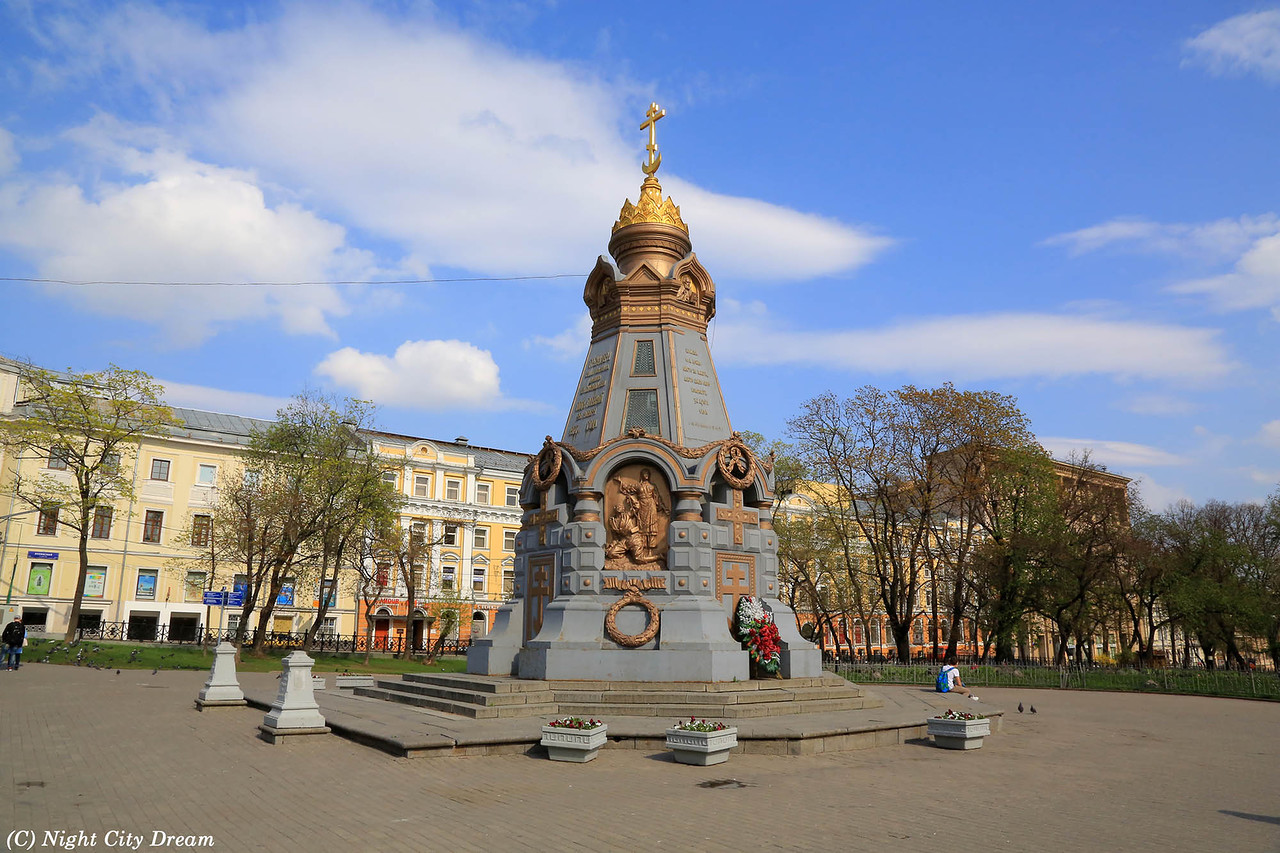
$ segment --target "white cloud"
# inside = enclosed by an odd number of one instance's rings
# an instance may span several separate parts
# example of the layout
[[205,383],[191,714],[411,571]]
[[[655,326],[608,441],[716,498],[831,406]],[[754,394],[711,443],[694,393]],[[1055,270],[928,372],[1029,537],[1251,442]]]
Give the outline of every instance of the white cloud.
[[1049,238],[1041,244],[1064,246],[1076,255],[1114,245],[1138,251],[1200,257],[1215,261],[1230,260],[1234,266],[1232,272],[1181,282],[1170,287],[1173,292],[1206,296],[1216,310],[1231,311],[1267,308],[1280,320],[1280,217],[1273,213],[1196,224],[1176,223],[1159,223],[1138,219],[1119,219]]
[[747,364],[803,364],[880,373],[895,372],[935,375],[961,380],[1025,377],[1059,377],[1101,374],[1122,378],[1169,379],[1203,381],[1226,374],[1234,367],[1215,330],[1165,324],[1034,313],[1007,313],[926,318],[877,329],[822,331],[793,331],[770,319],[758,303],[745,310],[727,301],[725,315],[715,328],[715,353],[717,362]]
[[17,166],[20,159],[16,149],[13,135],[5,127],[0,127],[0,176],[4,176]]
[[265,419],[274,419],[279,409],[284,408],[290,401],[285,398],[249,392],[235,391],[182,383],[159,379],[160,384],[164,387],[165,402],[171,406],[204,410]]
[[551,337],[534,336],[524,341],[525,348],[541,347],[549,350],[553,358],[559,361],[566,361],[575,358],[584,358],[591,340],[591,332],[593,325],[589,312],[584,311],[573,326]]
[[1262,426],[1254,440],[1259,443],[1272,448],[1280,449],[1280,420],[1272,420]]
[[1188,459],[1148,445],[1121,441],[1058,437],[1038,437],[1041,444],[1057,458],[1064,459],[1081,456],[1087,453],[1092,462],[1122,469],[1156,466],[1178,466],[1188,464]]
[[1066,247],[1072,255],[1079,255],[1119,244],[1123,248],[1144,252],[1206,257],[1213,259],[1235,259],[1259,237],[1280,233],[1280,219],[1273,212],[1257,216],[1242,216],[1237,219],[1223,219],[1206,223],[1160,223],[1141,218],[1118,218],[1079,230],[1056,235],[1043,240],[1040,245]]
[[1189,54],[1188,61],[1206,67],[1214,74],[1244,74],[1252,72],[1272,80],[1280,80],[1280,10],[1271,9],[1242,14],[1225,20],[1187,41],[1185,46]]
[[[360,279],[373,272],[369,254],[347,248],[344,229],[288,202],[270,206],[252,174],[192,160],[179,151],[163,148],[141,149],[120,141],[137,139],[140,131],[100,119],[72,134],[98,161],[123,170],[135,183],[97,183],[91,195],[75,182],[23,180],[0,184],[0,244],[35,263],[41,277],[77,281],[243,282]],[[228,323],[274,317],[287,333],[332,334],[327,320],[350,310],[334,287],[165,287],[132,285],[50,286],[53,291],[81,308],[156,324],[171,345],[193,346]]]
[[1268,308],[1276,319],[1280,321],[1280,233],[1257,240],[1235,265],[1234,271],[1223,275],[1184,282],[1171,288],[1176,292],[1205,295],[1217,309],[1228,311]]
[[[606,80],[597,69],[530,57],[422,17],[402,22],[359,7],[293,4],[275,22],[212,34],[163,13],[127,9],[108,15],[101,26],[64,35],[82,54],[139,80],[163,110],[180,104],[188,136],[237,163],[250,165],[282,185],[304,188],[308,205],[407,249],[410,263],[446,265],[494,274],[586,272],[603,247],[625,196],[638,194],[643,141],[635,109],[650,99],[627,81]],[[679,179],[680,151],[668,149],[660,177],[683,211],[699,254],[720,277],[791,281],[855,269],[891,242],[860,228],[765,202],[710,193]]]
[[1131,490],[1136,489],[1141,496],[1147,508],[1155,512],[1162,512],[1178,502],[1191,499],[1190,494],[1180,486],[1170,486],[1159,483],[1148,474],[1135,471],[1130,474],[1133,481],[1130,485]]
[[351,392],[357,397],[390,406],[428,410],[511,408],[513,403],[503,398],[500,386],[499,369],[490,352],[460,340],[415,340],[402,343],[392,356],[361,352],[349,346],[331,353],[315,369],[316,374],[326,377],[335,385]]
[[1189,400],[1165,394],[1142,394],[1123,402],[1119,408],[1138,414],[1162,416],[1188,414],[1196,410],[1197,406]]

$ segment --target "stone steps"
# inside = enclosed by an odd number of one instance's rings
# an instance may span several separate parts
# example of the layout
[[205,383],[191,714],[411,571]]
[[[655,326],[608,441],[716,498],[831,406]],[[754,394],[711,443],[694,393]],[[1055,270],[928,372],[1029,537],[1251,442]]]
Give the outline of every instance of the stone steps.
[[686,718],[692,716],[702,718],[724,720],[746,719],[839,711],[860,710],[871,707],[879,707],[881,703],[859,697],[844,699],[823,699],[789,703],[704,705],[684,704],[629,704],[615,703],[603,704],[558,702],[559,713],[563,715],[606,717],[610,716]]
[[469,702],[461,702],[385,687],[359,687],[354,689],[354,695],[395,702],[475,719],[520,718],[557,715],[558,707],[555,703],[527,703],[500,705],[487,705]]
[[540,681],[450,673],[413,673],[396,679],[378,678],[374,687],[355,688],[355,694],[477,719],[515,718],[565,715],[659,717],[681,718],[691,716],[720,719],[745,719],[881,707],[881,700],[864,696],[860,688],[832,674],[809,678],[712,683],[678,682]]

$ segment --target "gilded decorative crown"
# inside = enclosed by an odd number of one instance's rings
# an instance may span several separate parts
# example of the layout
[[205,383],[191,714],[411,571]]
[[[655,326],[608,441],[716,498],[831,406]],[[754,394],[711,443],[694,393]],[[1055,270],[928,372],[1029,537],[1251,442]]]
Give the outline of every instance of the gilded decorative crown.
[[663,199],[661,185],[655,177],[647,176],[642,185],[638,204],[633,205],[629,199],[625,201],[617,221],[611,230],[615,232],[626,226],[639,223],[657,223],[679,228],[687,234],[689,229],[680,216],[680,210],[670,197]]

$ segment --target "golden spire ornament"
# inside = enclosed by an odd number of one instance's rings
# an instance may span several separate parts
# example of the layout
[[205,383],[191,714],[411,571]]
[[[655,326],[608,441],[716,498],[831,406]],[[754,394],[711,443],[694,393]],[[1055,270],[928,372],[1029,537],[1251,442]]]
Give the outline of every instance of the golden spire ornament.
[[650,105],[646,115],[646,121],[642,122],[640,126],[641,131],[647,129],[649,133],[649,140],[646,149],[648,153],[648,161],[642,165],[642,171],[648,176],[652,177],[661,165],[661,156],[656,143],[656,122],[665,116],[665,111],[654,102]]
[[661,164],[661,157],[656,140],[656,122],[665,116],[665,112],[656,102],[651,104],[639,129],[648,131],[647,158],[641,167],[646,177],[642,184],[638,203],[634,206],[628,199],[624,204],[617,221],[612,229],[615,233],[624,226],[640,223],[656,223],[679,228],[687,234],[688,228],[681,218],[678,206],[669,198],[663,199],[661,186],[655,175]]

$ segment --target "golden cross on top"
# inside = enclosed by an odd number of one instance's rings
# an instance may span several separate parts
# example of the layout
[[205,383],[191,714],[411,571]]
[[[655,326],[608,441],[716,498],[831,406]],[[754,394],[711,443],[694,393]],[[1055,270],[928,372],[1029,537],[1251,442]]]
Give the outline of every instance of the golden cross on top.
[[665,111],[654,102],[648,108],[646,121],[642,122],[640,129],[649,131],[649,141],[646,147],[648,154],[648,161],[642,165],[642,171],[648,176],[652,177],[658,169],[661,163],[661,157],[656,142],[656,122],[665,116]]

